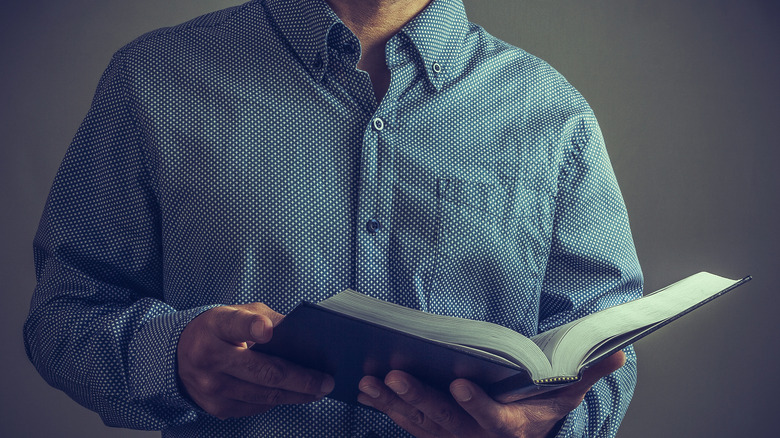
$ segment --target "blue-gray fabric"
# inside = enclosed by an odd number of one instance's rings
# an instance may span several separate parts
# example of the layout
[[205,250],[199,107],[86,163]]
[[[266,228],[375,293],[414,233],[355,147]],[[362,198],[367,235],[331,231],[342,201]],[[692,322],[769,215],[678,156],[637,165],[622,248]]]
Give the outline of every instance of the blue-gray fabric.
[[[184,397],[176,382],[176,347],[180,332],[197,314],[216,305],[259,301],[284,314],[302,300],[317,302],[347,288],[428,312],[492,321],[530,336],[592,312],[641,296],[642,280],[625,209],[595,117],[582,96],[548,64],[468,23],[460,0],[435,0],[387,44],[386,55],[392,78],[388,93],[377,103],[368,74],[357,69],[360,44],[323,0],[256,0],[143,36],[117,52],[100,82],[93,104],[69,149],[53,184],[34,244],[38,283],[24,331],[28,354],[45,379],[116,426],[163,430],[163,436],[322,437],[407,436],[380,413],[327,399],[308,405],[278,407],[260,416],[222,421],[205,414]],[[636,377],[635,356],[628,347],[628,364],[596,385],[563,425],[559,436],[614,436],[633,392]]]

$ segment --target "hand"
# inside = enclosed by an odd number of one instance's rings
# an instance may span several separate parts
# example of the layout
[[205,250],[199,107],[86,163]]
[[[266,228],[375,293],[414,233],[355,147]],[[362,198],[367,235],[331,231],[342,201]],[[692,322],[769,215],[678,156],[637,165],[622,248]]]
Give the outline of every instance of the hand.
[[253,343],[266,343],[271,339],[274,325],[282,320],[284,316],[259,303],[242,305],[217,307],[203,313],[191,321],[184,329],[178,342],[178,374],[181,384],[189,397],[205,411],[221,419],[254,415],[262,413],[279,404],[296,404],[314,402],[333,390],[334,382],[332,377],[317,371],[307,369],[281,359],[248,349]]
[[383,381],[375,377],[367,376],[360,381],[358,401],[383,412],[404,429],[419,438],[446,437],[541,437],[546,437],[560,420],[581,403],[587,391],[601,378],[620,368],[625,362],[625,355],[621,350],[585,371],[581,381],[561,389],[511,403],[503,404],[492,399],[474,383],[464,379],[454,380],[449,387],[451,394],[446,394],[428,387],[406,373],[396,370],[389,372]]

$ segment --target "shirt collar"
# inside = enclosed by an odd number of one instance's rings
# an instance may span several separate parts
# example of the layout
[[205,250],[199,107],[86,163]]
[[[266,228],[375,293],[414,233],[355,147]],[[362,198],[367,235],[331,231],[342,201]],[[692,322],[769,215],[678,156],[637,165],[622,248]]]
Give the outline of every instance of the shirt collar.
[[[428,6],[402,29],[399,33],[405,35],[416,49],[425,73],[431,84],[438,90],[455,73],[457,56],[469,27],[462,0],[432,0]],[[305,66],[319,81],[322,77],[327,56],[328,38],[333,27],[345,27],[336,14],[324,0],[261,0],[280,32]]]
[[465,40],[469,25],[462,0],[432,0],[428,6],[399,32],[407,36],[419,54],[424,71],[432,85],[439,90],[448,79],[454,77],[458,66],[457,60]]
[[325,69],[325,64],[327,57],[327,49],[328,35],[333,27],[338,24],[343,25],[333,10],[322,0],[261,0],[278,30],[307,69],[320,81]]

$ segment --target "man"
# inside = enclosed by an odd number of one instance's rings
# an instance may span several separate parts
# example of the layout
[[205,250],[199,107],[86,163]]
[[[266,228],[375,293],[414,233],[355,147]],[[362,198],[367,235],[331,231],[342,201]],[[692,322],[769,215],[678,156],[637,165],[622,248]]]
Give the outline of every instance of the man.
[[35,242],[38,283],[25,329],[28,355],[48,381],[100,414],[108,425],[162,430],[164,436],[544,436],[607,436],[615,433],[635,385],[635,358],[630,348],[588,371],[581,383],[559,392],[507,405],[496,404],[469,381],[453,381],[450,394],[436,392],[402,371],[362,379],[360,402],[376,409],[349,406],[325,397],[335,384],[331,377],[245,348],[273,337],[273,326],[301,300],[318,301],[349,287],[374,296],[430,312],[494,321],[530,336],[583,315],[640,296],[641,278],[624,207],[593,114],[579,94],[549,66],[468,23],[460,0],[265,0],[252,2],[145,35],[116,53],[102,79],[93,104],[58,172]]

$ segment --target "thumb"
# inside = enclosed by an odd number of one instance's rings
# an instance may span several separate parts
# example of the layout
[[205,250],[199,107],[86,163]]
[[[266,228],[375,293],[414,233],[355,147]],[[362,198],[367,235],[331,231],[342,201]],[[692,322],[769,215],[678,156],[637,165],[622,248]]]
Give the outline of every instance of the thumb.
[[274,324],[273,322],[266,314],[254,312],[244,308],[229,306],[215,308],[213,324],[216,329],[217,336],[225,341],[236,344],[251,343],[266,343],[271,340]]
[[615,371],[624,365],[626,361],[626,357],[624,351],[619,351],[599,361],[584,371],[581,379],[575,383],[560,389],[536,396],[535,398],[548,399],[553,398],[557,400],[557,406],[565,406],[570,411],[580,404],[591,387],[604,377]]
[[582,380],[588,382],[590,387],[600,379],[610,374],[623,366],[626,362],[626,355],[621,349],[615,353],[599,361],[595,364],[584,371]]
[[610,374],[623,366],[626,362],[626,355],[621,349],[615,353],[600,360],[588,368],[584,370],[581,380],[568,387],[561,390],[562,392],[573,393],[580,393],[583,395],[596,383],[602,378]]

